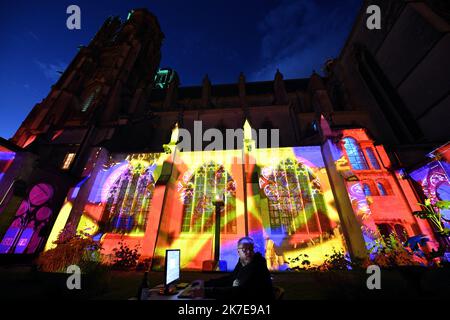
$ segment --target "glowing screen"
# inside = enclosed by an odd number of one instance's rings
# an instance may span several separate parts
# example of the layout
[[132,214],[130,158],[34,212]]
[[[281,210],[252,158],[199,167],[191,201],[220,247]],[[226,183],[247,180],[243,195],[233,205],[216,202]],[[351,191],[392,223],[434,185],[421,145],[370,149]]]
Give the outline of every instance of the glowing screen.
[[165,284],[168,285],[179,279],[180,275],[180,250],[167,250],[166,253],[166,269]]

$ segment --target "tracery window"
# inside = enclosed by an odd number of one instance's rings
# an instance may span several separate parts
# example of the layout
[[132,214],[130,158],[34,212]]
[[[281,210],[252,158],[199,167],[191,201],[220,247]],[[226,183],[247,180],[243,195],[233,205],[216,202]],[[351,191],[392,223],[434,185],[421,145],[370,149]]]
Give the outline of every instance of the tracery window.
[[224,207],[221,211],[221,232],[233,234],[237,233],[236,212],[236,186],[235,182],[229,173],[224,168],[222,165],[211,162],[200,166],[193,174],[187,173],[178,184],[178,190],[181,194],[181,198],[184,204],[182,230],[180,231],[188,233],[190,232],[201,233],[212,232],[215,220],[215,207],[213,203],[215,199],[216,195],[224,195]]
[[379,164],[372,148],[366,148],[366,153],[373,168],[377,170],[381,169]]
[[97,95],[100,91],[100,87],[95,88],[83,102],[81,106],[81,112],[86,112],[89,108],[93,102]]
[[346,151],[348,159],[352,167],[352,169],[357,170],[367,170],[368,166],[366,160],[362,151],[359,145],[355,139],[350,137],[347,137],[343,138],[344,143],[344,147]]
[[330,223],[327,214],[326,205],[319,181],[307,166],[294,160],[288,159],[283,161],[275,168],[263,168],[259,183],[261,188],[267,196],[269,205],[269,213],[270,225],[272,234],[292,234],[297,232],[304,233],[321,233],[324,231],[329,231]]
[[365,196],[370,196],[372,195],[371,192],[370,188],[368,184],[364,183],[363,185],[363,189]]
[[380,234],[384,240],[388,239],[393,232],[393,230],[392,228],[389,224],[385,223],[381,223],[376,225],[378,230]]
[[388,195],[384,186],[383,183],[379,182],[377,182],[377,186],[380,194],[380,196],[384,196]]
[[146,225],[152,197],[154,192],[155,182],[152,173],[151,166],[144,162],[137,162],[133,163],[129,163],[127,168],[124,171],[116,180],[111,187],[108,193],[107,200],[103,216],[106,222],[105,229],[106,232],[124,233],[137,232],[145,232]]

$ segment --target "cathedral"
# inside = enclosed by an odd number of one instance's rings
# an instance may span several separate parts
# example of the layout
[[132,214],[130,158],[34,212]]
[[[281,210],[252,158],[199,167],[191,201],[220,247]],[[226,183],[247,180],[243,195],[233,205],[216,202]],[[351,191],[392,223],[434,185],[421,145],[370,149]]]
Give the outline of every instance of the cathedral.
[[[384,15],[384,29],[372,31],[365,27],[365,9],[361,9],[339,57],[325,61],[323,76],[313,72],[309,78],[284,79],[282,70],[274,70],[274,79],[248,83],[244,74],[236,75],[236,83],[215,85],[205,76],[200,86],[181,87],[177,70],[160,67],[161,47],[164,35],[155,16],[146,9],[133,9],[125,22],[114,16],[107,19],[87,46],[82,47],[46,97],[34,106],[11,140],[0,139],[0,255],[23,255],[32,257],[56,246],[54,242],[62,230],[87,234],[102,244],[103,259],[111,259],[120,242],[138,250],[142,259],[149,259],[155,271],[162,266],[166,249],[181,249],[181,268],[189,270],[231,270],[237,261],[236,242],[242,236],[251,236],[272,271],[295,267],[298,255],[307,255],[312,264],[318,265],[334,252],[344,251],[352,258],[363,258],[376,241],[393,233],[402,241],[419,234],[428,236],[427,250],[436,249],[449,240],[437,237],[431,224],[413,215],[424,201],[450,200],[448,127],[450,100],[450,59],[450,11],[447,4],[437,1],[377,1]],[[231,128],[234,133],[231,143],[222,139]],[[211,148],[207,133],[213,133],[215,148]],[[198,145],[197,134],[204,138]]]

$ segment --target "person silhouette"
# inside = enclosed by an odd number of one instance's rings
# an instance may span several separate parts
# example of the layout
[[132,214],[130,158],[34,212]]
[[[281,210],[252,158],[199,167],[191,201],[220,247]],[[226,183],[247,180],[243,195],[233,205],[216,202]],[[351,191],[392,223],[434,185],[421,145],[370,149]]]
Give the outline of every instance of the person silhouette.
[[239,238],[237,245],[237,249],[239,260],[231,273],[223,277],[206,281],[197,285],[193,292],[193,296],[208,298],[223,300],[252,300],[265,301],[273,299],[273,288],[271,276],[267,266],[266,259],[259,253],[254,251],[254,242],[252,238],[248,237]]

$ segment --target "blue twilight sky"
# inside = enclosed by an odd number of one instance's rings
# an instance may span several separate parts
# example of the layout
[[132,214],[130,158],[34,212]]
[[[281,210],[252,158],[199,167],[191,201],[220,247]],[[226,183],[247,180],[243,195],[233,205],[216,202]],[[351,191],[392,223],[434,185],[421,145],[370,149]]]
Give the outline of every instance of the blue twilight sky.
[[[324,61],[328,58],[337,56],[351,30],[352,24],[361,6],[362,0],[215,0],[211,1],[189,0],[149,0],[145,1],[105,0],[97,1],[67,0],[43,0],[35,1],[15,0],[0,2],[0,37],[1,41],[0,60],[0,137],[9,138],[13,135],[34,105],[46,97],[52,84],[60,77],[58,71],[63,71],[77,53],[77,46],[83,44],[87,45],[106,18],[115,15],[126,19],[129,9],[146,7],[157,16],[165,37],[162,48],[161,67],[171,67],[177,71],[182,85],[200,85],[203,77],[207,73],[213,84],[236,82],[241,71],[246,75],[247,81],[272,80],[278,67],[286,78],[308,77],[313,70],[320,72]],[[81,7],[81,30],[67,30],[66,25],[66,9],[71,3]]]

